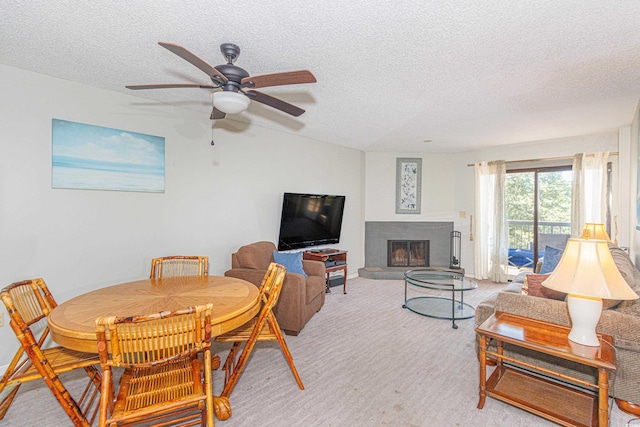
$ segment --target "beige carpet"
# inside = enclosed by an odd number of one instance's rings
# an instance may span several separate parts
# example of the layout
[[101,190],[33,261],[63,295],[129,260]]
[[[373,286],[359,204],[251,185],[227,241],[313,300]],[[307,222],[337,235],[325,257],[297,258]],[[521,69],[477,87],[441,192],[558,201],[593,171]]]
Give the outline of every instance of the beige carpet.
[[[458,320],[459,330],[452,329],[450,321],[425,317],[402,308],[404,300],[404,282],[399,280],[373,280],[358,278],[348,281],[347,296],[337,286],[327,296],[325,306],[309,322],[298,337],[286,337],[305,388],[300,391],[277,345],[259,342],[231,397],[233,415],[228,421],[215,421],[218,427],[249,426],[347,426],[551,426],[555,424],[489,397],[482,411],[476,408],[478,397],[478,365],[474,349],[474,319]],[[0,426],[67,426],[71,424],[46,387],[41,384],[24,386]],[[477,290],[466,293],[464,300],[474,306],[484,298],[504,286],[483,282]],[[624,427],[632,417],[621,412],[614,404],[610,426]],[[214,375],[215,392],[220,393],[223,373],[217,370]],[[228,346],[217,343],[215,349],[224,361]],[[69,383],[76,385],[73,377]]]

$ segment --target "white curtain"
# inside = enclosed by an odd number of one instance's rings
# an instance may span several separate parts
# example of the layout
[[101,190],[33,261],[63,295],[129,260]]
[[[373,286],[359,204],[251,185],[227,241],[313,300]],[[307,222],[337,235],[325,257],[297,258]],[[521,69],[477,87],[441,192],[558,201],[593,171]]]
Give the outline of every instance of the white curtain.
[[606,219],[606,211],[607,203],[606,199],[607,191],[607,166],[609,151],[592,153],[591,154],[579,153],[574,156],[572,170],[573,174],[572,189],[571,236],[578,237],[585,223],[589,222],[594,223],[605,223]]
[[475,279],[487,279],[497,282],[506,282],[508,265],[508,236],[506,227],[505,188],[506,165],[504,161],[475,163],[475,220],[476,230],[474,239],[475,245]]

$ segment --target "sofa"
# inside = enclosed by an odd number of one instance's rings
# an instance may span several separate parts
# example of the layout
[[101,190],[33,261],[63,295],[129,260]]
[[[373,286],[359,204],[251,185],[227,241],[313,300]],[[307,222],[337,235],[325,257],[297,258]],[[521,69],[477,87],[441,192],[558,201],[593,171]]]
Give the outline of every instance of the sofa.
[[[616,349],[616,372],[610,377],[609,394],[614,397],[621,410],[640,416],[640,388],[638,384],[640,380],[640,300],[622,301],[603,300],[604,309],[597,328],[598,332],[611,335]],[[571,326],[570,319],[565,301],[557,296],[535,296],[523,293],[525,278],[530,277],[532,283],[540,277],[520,274],[501,291],[487,298],[478,305],[475,316],[475,322],[479,325],[496,312],[503,312],[563,325]],[[505,355],[514,355],[519,359],[541,367],[557,370],[562,373],[592,382],[596,381],[597,375],[595,369],[529,350],[504,344]],[[609,248],[615,263],[623,278],[636,293],[640,295],[640,272],[634,265],[626,252],[609,242]],[[490,348],[495,349],[495,344],[490,342]]]
[[[284,332],[288,335],[298,335],[305,325],[315,313],[319,311],[325,302],[325,281],[326,273],[324,263],[318,261],[302,260],[302,266],[307,276],[287,271],[279,299],[274,311],[277,321]],[[232,254],[232,268],[225,272],[225,276],[234,277],[248,281],[259,287],[270,263],[274,261],[273,252],[277,249],[274,243],[267,241],[260,241],[242,247]]]

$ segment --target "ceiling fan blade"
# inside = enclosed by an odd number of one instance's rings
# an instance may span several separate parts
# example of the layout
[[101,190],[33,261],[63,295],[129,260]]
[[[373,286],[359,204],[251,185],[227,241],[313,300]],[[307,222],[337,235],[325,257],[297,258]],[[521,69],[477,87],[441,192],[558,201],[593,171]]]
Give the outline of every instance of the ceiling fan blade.
[[281,100],[271,96],[257,91],[251,90],[246,92],[251,99],[277,109],[294,116],[299,116],[305,112],[305,110]]
[[124,87],[132,90],[151,89],[156,89],[177,88],[195,88],[210,89],[214,89],[215,87],[210,85],[190,84],[152,84],[148,85],[128,85]]
[[309,70],[301,70],[296,71],[253,76],[247,77],[242,79],[241,82],[243,85],[247,84],[247,87],[261,88],[271,86],[285,85],[307,83],[314,83],[317,81],[314,75]]
[[225,118],[226,114],[226,113],[223,112],[214,107],[211,114],[210,119],[212,120],[221,119]]
[[215,68],[188,50],[181,46],[169,43],[163,42],[159,42],[159,44],[190,63],[198,68],[204,72],[210,77],[212,78],[216,76],[221,79],[225,82],[228,80],[227,77]]

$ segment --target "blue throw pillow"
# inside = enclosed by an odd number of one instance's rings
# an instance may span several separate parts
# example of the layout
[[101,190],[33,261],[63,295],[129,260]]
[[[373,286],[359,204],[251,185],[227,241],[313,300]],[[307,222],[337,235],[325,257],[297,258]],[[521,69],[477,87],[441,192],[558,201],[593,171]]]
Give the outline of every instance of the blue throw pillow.
[[542,266],[540,274],[544,274],[551,273],[555,269],[561,258],[564,250],[559,249],[548,246],[545,246],[544,257]]
[[274,262],[282,265],[286,267],[287,272],[301,274],[307,277],[307,274],[304,272],[302,262],[302,252],[278,252],[274,250],[273,252]]

